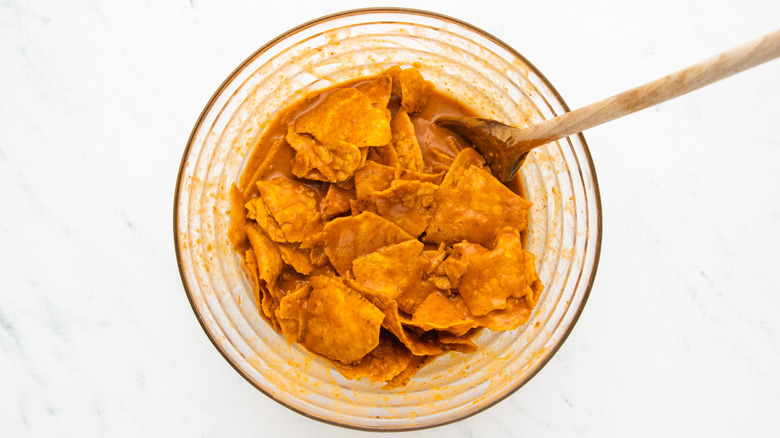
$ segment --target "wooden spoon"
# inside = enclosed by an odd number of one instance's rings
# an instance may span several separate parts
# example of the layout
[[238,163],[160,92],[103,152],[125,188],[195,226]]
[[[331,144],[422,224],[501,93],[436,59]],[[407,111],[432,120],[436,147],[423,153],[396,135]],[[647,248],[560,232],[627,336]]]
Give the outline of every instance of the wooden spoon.
[[451,130],[471,141],[473,145],[484,157],[496,177],[505,183],[512,179],[529,151],[536,147],[599,125],[682,95],[780,56],[780,30],[778,30],[664,77],[592,104],[526,128],[515,128],[494,120],[468,117],[439,117],[435,123]]

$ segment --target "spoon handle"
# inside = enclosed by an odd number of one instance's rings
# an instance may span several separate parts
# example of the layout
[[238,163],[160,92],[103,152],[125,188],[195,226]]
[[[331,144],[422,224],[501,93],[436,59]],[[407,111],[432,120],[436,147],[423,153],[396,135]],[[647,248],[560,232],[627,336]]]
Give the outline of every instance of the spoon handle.
[[568,136],[677,97],[780,56],[780,29],[764,36],[709,58],[676,72],[632,89],[527,128],[520,129],[512,133],[515,140],[523,143],[530,142],[527,146],[542,144]]

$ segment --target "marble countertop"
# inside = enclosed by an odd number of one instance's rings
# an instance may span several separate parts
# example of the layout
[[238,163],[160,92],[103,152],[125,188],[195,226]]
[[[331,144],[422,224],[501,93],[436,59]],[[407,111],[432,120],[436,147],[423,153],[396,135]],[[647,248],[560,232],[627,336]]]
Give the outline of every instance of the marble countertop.
[[[300,416],[262,395],[230,367],[205,336],[188,303],[177,270],[172,237],[172,208],[175,180],[184,146],[200,111],[219,84],[248,54],[292,26],[331,12],[382,3],[352,0],[283,2],[270,6],[258,1],[7,1],[0,2],[0,391],[0,426],[3,436],[360,436],[368,433],[340,429]],[[602,190],[604,230],[599,272],[584,313],[562,349],[532,381],[500,404],[464,421],[417,433],[429,437],[598,436],[768,436],[780,430],[780,143],[780,59],[691,94],[586,132]],[[692,0],[561,2],[465,2],[397,1],[397,5],[433,10],[471,22],[514,46],[543,72],[572,107],[578,107],[655,78],[777,28],[780,1],[706,2]]]

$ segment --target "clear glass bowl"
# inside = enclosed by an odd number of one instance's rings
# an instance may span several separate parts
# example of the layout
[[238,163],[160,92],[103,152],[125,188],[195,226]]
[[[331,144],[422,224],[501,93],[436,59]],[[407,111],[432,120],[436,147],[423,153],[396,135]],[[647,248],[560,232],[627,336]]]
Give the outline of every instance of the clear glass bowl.
[[202,327],[222,355],[249,382],[272,399],[304,415],[341,426],[373,430],[397,430],[423,428],[452,422],[480,411],[507,397],[535,375],[561,346],[582,311],[594,279],[600,251],[601,217],[598,184],[588,148],[582,135],[572,136],[534,150],[520,172],[532,207],[526,248],[537,255],[537,269],[546,289],[525,328],[499,334],[484,330],[475,340],[480,349],[473,354],[448,353],[422,369],[405,388],[389,391],[380,389],[381,385],[344,379],[328,362],[288,343],[259,317],[250,286],[239,267],[239,259],[227,239],[230,206],[229,187],[238,179],[253,147],[277,112],[309,92],[356,77],[375,74],[397,63],[405,67],[417,62],[423,76],[445,92],[472,106],[480,115],[517,126],[538,122],[568,110],[561,97],[535,67],[508,45],[467,23],[434,13],[405,9],[366,9],[334,14],[302,25],[282,35],[255,52],[230,75],[211,98],[192,131],[179,172],[174,203],[174,236],[180,272],[188,298]]

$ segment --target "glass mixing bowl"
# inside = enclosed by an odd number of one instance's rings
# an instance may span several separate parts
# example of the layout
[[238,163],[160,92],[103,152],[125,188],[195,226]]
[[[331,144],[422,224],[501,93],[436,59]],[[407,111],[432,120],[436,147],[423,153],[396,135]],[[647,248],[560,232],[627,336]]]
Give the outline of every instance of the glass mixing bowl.
[[566,104],[542,74],[515,50],[494,37],[462,21],[433,13],[406,9],[364,9],[327,16],[294,28],[257,50],[228,77],[206,105],[191,134],[180,166],[174,202],[174,237],[180,272],[189,301],[207,336],[226,359],[247,381],[276,401],[304,415],[341,426],[373,430],[397,430],[423,428],[452,422],[480,411],[507,397],[535,375],[561,346],[582,311],[594,279],[600,251],[601,221],[599,192],[593,164],[582,134],[542,146],[530,154],[520,172],[528,200],[532,200],[526,249],[537,255],[537,270],[546,288],[524,329],[500,333],[483,330],[474,341],[480,348],[473,354],[446,353],[422,369],[405,388],[388,391],[365,380],[346,380],[325,360],[287,342],[260,318],[249,283],[240,269],[240,259],[227,239],[230,206],[229,187],[238,179],[253,148],[276,113],[309,92],[356,77],[375,74],[397,63],[404,67],[415,64],[426,79],[486,117],[521,127],[568,111]]

